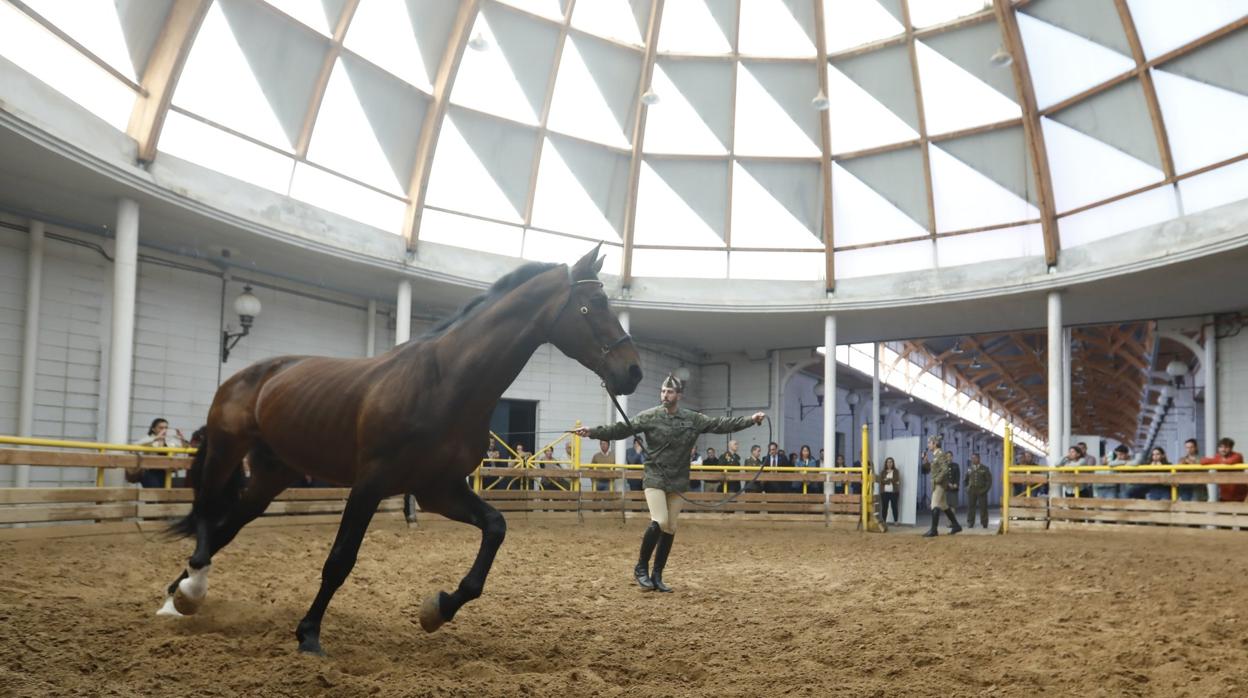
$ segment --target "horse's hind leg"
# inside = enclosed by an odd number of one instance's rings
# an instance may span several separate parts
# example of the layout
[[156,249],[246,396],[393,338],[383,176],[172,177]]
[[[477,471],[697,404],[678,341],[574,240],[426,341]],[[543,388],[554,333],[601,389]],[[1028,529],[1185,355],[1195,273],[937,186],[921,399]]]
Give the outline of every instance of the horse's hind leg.
[[323,567],[321,585],[317,595],[306,615],[297,626],[296,634],[301,652],[324,655],[319,638],[322,619],[330,601],[352,570],[365,533],[380,502],[381,498],[369,484],[356,484],[348,497],[340,526],[330,553]]
[[453,520],[471,524],[482,530],[482,541],[476,558],[469,572],[461,581],[457,589],[453,593],[439,592],[427,598],[422,605],[419,618],[422,628],[427,632],[434,632],[444,623],[452,620],[457,612],[464,604],[481,596],[485,582],[497,552],[504,540],[506,531],[506,523],[502,514],[472,491],[464,481],[458,480],[446,492],[446,499],[429,508]]
[[196,612],[206,596],[207,572],[213,556],[232,541],[241,529],[264,512],[273,499],[298,479],[299,474],[282,463],[266,447],[258,446],[252,450],[250,458],[252,475],[236,505],[208,531],[206,543],[206,561],[197,568],[193,563],[168,587],[164,605],[157,611],[157,615],[182,615]]

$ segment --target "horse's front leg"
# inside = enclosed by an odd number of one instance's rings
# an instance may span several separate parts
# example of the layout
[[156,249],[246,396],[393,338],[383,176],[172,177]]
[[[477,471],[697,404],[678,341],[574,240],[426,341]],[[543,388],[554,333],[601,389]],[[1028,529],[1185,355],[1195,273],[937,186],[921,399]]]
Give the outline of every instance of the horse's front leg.
[[422,605],[419,618],[422,628],[427,632],[434,632],[444,623],[452,620],[457,612],[464,604],[481,596],[485,582],[497,552],[504,540],[506,531],[506,523],[502,514],[472,491],[462,480],[445,493],[446,500],[439,503],[435,510],[453,520],[471,524],[482,530],[482,541],[476,558],[468,574],[463,579],[453,593],[439,592],[427,598]]
[[299,624],[296,631],[300,651],[311,654],[324,655],[319,638],[322,619],[332,597],[345,580],[354,566],[362,540],[381,499],[368,484],[357,484],[352,490],[347,500],[339,530],[330,553],[323,567],[321,585],[313,604]]

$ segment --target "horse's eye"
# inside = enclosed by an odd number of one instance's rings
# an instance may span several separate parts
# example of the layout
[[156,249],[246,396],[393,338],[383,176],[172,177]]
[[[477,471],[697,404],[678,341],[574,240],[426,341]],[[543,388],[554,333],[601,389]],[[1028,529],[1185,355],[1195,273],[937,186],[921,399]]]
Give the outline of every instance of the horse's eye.
[[586,306],[581,306],[580,309],[581,314],[585,315],[588,314],[589,310],[590,309]]

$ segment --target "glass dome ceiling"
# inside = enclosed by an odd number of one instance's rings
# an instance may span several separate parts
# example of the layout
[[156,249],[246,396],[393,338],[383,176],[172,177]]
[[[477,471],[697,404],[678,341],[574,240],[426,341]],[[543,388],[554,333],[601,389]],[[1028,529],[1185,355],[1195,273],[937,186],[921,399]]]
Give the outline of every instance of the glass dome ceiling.
[[850,278],[1028,256],[1055,260],[1061,249],[1241,199],[1248,187],[1248,0],[467,0],[0,0],[0,54],[138,141],[140,160],[176,157],[404,237],[531,259],[566,261],[601,240],[609,251],[606,271],[622,275],[811,280]]

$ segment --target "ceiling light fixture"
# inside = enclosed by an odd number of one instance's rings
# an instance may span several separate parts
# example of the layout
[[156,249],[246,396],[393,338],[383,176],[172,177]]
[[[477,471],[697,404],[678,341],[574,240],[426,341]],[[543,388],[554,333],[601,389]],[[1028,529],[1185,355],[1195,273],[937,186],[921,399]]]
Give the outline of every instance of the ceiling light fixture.
[[467,43],[468,47],[476,51],[486,51],[489,47],[489,42],[481,32],[478,32],[472,36]]
[[811,101],[811,104],[814,109],[818,111],[827,111],[830,107],[830,102],[825,92],[821,89]]
[[1013,62],[1013,59],[1010,53],[1003,47],[999,47],[996,52],[994,52],[990,58],[991,65],[1001,68],[1010,66]]
[[660,96],[652,89],[648,89],[641,95],[640,101],[644,104],[650,106],[654,105],[660,102]]

